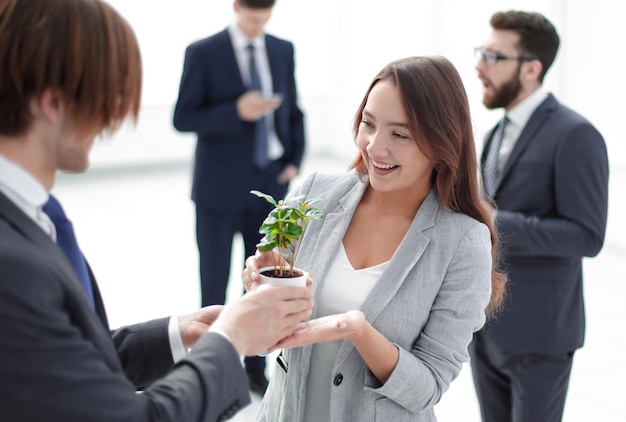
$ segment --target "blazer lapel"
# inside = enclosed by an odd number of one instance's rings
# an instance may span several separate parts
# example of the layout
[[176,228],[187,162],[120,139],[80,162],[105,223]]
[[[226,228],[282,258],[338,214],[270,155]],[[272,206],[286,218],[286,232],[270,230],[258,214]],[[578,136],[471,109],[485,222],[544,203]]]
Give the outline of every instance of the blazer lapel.
[[550,115],[557,106],[558,102],[551,93],[536,110],[535,110],[514,145],[509,157],[505,163],[501,174],[497,182],[495,188],[497,192],[502,183],[511,171],[522,154],[533,140],[540,141],[536,138],[536,134],[548,119]]
[[[25,238],[33,243],[43,250],[47,256],[61,267],[66,275],[65,280],[67,280],[72,289],[77,290],[77,295],[84,295],[83,288],[73,268],[61,250],[47,234],[34,222],[26,215],[10,200],[5,195],[0,192],[0,218],[4,218],[16,231],[22,234]],[[96,302],[96,309],[99,317],[106,327],[108,327],[101,296],[93,277],[91,270],[88,265],[88,269],[94,291],[94,299]]]
[[[6,196],[0,192],[0,217],[4,218],[13,228],[27,239],[45,250],[46,254],[60,261],[66,260],[62,252],[55,244],[49,236],[45,234],[41,228],[25,214],[10,200]],[[74,271],[68,261],[67,266],[67,270]],[[76,279],[76,283],[80,286],[80,282]]]
[[[387,305],[391,302],[406,279],[408,274],[418,262],[431,239],[422,232],[434,226],[439,206],[437,195],[434,190],[431,190],[415,217],[410,227],[380,278],[365,300],[361,308],[368,322],[373,325]],[[351,342],[344,341],[337,357],[336,364],[340,364],[355,347]]]
[[276,49],[272,39],[265,34],[265,45],[268,62],[272,79],[272,81],[278,81],[280,77],[277,73],[276,64],[279,60],[279,55]]
[[[357,182],[340,200],[336,209],[325,211],[325,216],[322,221],[322,225],[315,234],[310,226],[305,233],[305,236],[316,236],[316,242],[304,242],[301,250],[298,255],[298,261],[297,266],[305,270],[309,268],[320,268],[321,272],[313,274],[313,279],[322,283],[331,264],[335,256],[337,247],[341,242],[358,204],[367,185],[366,183]],[[321,288],[321,284],[315,287],[317,292]],[[314,313],[316,316],[317,305],[315,305]]]

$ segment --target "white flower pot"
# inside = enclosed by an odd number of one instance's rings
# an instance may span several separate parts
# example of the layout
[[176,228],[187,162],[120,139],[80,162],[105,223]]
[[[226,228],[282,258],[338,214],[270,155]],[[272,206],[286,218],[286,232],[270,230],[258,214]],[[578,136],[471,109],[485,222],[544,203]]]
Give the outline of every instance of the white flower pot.
[[275,277],[262,274],[266,271],[273,271],[274,267],[264,267],[259,270],[260,275],[261,279],[261,283],[273,285],[278,286],[287,286],[306,287],[306,281],[307,277],[304,271],[297,268],[294,268],[295,271],[299,271],[302,275],[293,277]]

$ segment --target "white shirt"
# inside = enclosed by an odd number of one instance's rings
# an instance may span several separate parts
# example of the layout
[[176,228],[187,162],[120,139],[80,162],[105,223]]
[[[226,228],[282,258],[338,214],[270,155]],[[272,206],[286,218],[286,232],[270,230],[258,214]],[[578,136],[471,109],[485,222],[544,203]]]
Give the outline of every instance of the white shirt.
[[[42,206],[47,202],[49,195],[45,189],[31,174],[15,163],[0,155],[0,191],[10,199],[15,205],[35,222],[40,228],[56,242],[56,232],[53,224],[46,213],[42,211]],[[168,332],[173,360],[176,362],[187,354],[183,345],[176,317],[171,317],[168,327]]]
[[42,206],[48,201],[48,193],[42,185],[31,175],[21,167],[1,155],[0,156],[0,191],[4,194],[21,210],[27,215],[49,236],[56,240],[56,233],[54,225],[47,215],[42,210]]
[[548,96],[548,92],[541,87],[538,89],[508,112],[505,114],[509,117],[509,121],[505,129],[501,147],[499,153],[499,169],[501,172],[505,164],[523,129],[534,112],[537,108]]
[[[317,317],[321,317],[346,312],[350,310],[360,309],[368,294],[380,278],[389,262],[382,263],[372,267],[356,270],[352,267],[342,243],[330,267],[320,295],[318,313]],[[305,422],[321,422],[330,420],[330,398],[332,382],[332,370],[342,343],[340,340],[313,345],[307,382],[304,419]]]
[[[247,86],[250,86],[249,52],[247,48],[251,43],[254,47],[255,56],[254,58],[262,89],[262,95],[266,98],[271,98],[273,95],[273,84],[270,67],[265,44],[265,36],[263,35],[251,40],[247,38],[234,21],[228,28],[236,60],[238,64],[243,83]],[[268,122],[268,157],[272,160],[279,159],[284,153],[284,149],[275,131],[274,118],[274,113],[270,113],[265,116]]]

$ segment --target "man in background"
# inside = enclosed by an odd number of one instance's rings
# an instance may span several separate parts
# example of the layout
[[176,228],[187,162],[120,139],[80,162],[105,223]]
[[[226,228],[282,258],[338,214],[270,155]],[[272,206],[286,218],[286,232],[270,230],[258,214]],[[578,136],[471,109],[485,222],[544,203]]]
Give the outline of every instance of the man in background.
[[50,194],[57,171],[82,172],[88,168],[90,151],[97,136],[104,131],[113,132],[129,117],[137,118],[141,93],[141,60],[136,38],[130,26],[111,6],[99,0],[0,0],[0,321],[0,419],[8,421],[49,422],[87,421],[92,422],[204,421],[227,420],[250,402],[250,394],[240,356],[263,352],[294,331],[299,321],[311,315],[312,297],[307,288],[262,288],[246,295],[230,305],[206,307],[190,315],[154,320],[110,331],[105,310],[95,279],[79,250],[71,226],[58,202]]
[[597,255],[603,246],[607,219],[608,171],[607,150],[602,136],[589,121],[563,105],[542,87],[543,79],[554,60],[559,46],[559,37],[552,23],[540,14],[517,11],[497,12],[491,18],[492,31],[485,44],[476,50],[479,61],[476,68],[483,87],[483,103],[488,109],[503,108],[506,116],[486,137],[481,164],[486,195],[496,203],[497,211],[494,216],[502,245],[502,268],[509,278],[507,298],[503,310],[478,332],[470,346],[471,364],[483,421],[488,422],[560,421],[563,413],[574,352],[583,345],[585,326],[582,257]]
[[[232,243],[235,233],[242,233],[245,256],[254,255],[260,236],[258,231],[271,206],[250,193],[254,188],[279,199],[286,195],[289,181],[297,175],[305,147],[304,118],[299,106],[295,79],[294,49],[291,42],[263,33],[274,6],[275,0],[234,0],[235,21],[223,31],[191,44],[187,49],[173,121],[175,129],[185,132],[195,132],[197,136],[192,192],[192,199],[196,205],[196,235],[199,254],[202,306],[224,303],[230,271]],[[261,357],[246,357],[245,362],[251,390],[262,395],[266,391],[265,359]]]

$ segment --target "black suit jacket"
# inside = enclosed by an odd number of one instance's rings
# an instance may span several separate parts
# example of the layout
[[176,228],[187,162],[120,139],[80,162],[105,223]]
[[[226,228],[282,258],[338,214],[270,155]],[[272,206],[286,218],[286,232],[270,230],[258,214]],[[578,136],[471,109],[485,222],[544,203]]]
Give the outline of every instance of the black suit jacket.
[[[257,188],[260,171],[253,165],[254,138],[254,123],[239,120],[236,103],[239,97],[248,90],[242,79],[228,31],[224,30],[214,35],[194,43],[187,47],[178,98],[173,117],[174,127],[180,131],[197,133],[197,142],[192,191],[192,199],[203,208],[226,210],[244,206],[251,201],[250,190]],[[285,151],[280,161],[283,166],[290,164],[300,167],[305,147],[304,119],[302,111],[298,108],[295,76],[294,49],[292,43],[266,34],[265,39],[274,92],[282,94],[283,100],[279,108],[274,111],[274,117],[276,133]]]
[[[496,189],[497,225],[503,251],[504,268],[509,277],[508,292],[504,311],[483,328],[501,345],[504,351],[526,353],[553,353],[573,351],[583,345],[585,328],[582,257],[598,255],[603,243],[606,229],[608,198],[608,161],[605,143],[599,132],[585,119],[560,103],[550,94],[533,114],[520,135],[503,170]],[[484,162],[489,146],[489,140],[481,157]]]
[[[27,216],[0,192],[0,419],[14,421],[64,421],[213,421],[231,417],[238,409],[250,402],[247,379],[239,358],[232,345],[219,334],[209,333],[202,338],[187,357],[173,367],[167,332],[167,318],[123,328],[110,334],[100,294],[94,282],[96,313],[92,310],[72,267],[56,244]],[[136,386],[148,386],[140,395],[136,391]]]

